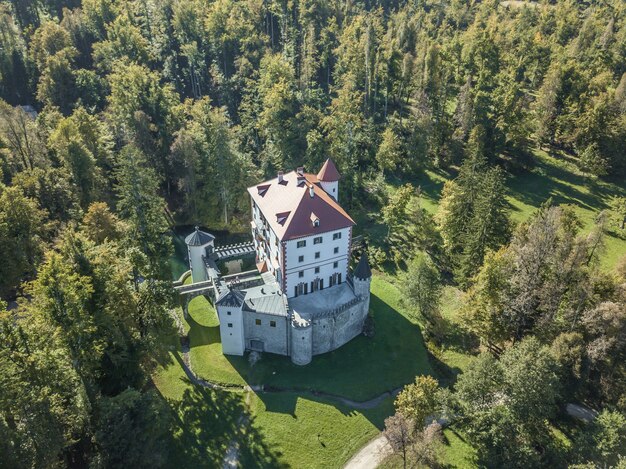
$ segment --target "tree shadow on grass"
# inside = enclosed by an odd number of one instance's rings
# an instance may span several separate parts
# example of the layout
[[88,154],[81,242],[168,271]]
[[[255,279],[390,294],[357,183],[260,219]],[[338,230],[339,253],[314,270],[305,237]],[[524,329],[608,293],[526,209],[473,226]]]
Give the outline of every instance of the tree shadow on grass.
[[[550,161],[540,160],[536,168],[533,172],[520,175],[511,179],[508,185],[512,196],[525,204],[538,207],[548,199],[552,197],[555,204],[574,204],[591,211],[598,211],[608,208],[607,202],[615,193],[615,188],[573,173],[562,167]],[[588,193],[582,191],[577,187],[589,187]]]
[[[331,352],[315,356],[310,364],[305,366],[293,365],[289,357],[269,354],[264,354],[261,360],[253,367],[242,357],[225,357],[249,385],[263,384],[266,389],[280,392],[282,399],[275,411],[293,415],[299,392],[306,399],[320,399],[341,408],[339,399],[329,399],[328,395],[344,397],[360,403],[375,398],[413,381],[416,375],[432,374],[420,329],[381,298],[372,293],[370,306],[376,331],[374,337],[370,338],[360,335],[341,347]],[[274,399],[265,403],[270,406],[278,405]]]
[[445,345],[447,349],[461,353],[474,355],[479,353],[480,340],[475,334],[465,328],[457,322],[444,317],[438,319],[439,322],[438,327],[440,328],[443,339],[442,341]]
[[190,328],[188,335],[190,347],[192,348],[210,344],[220,342],[219,322],[218,322],[214,308],[206,297],[201,295],[192,299],[189,305],[188,313],[186,321]]
[[167,400],[172,412],[173,424],[170,457],[168,467],[189,467],[208,468],[221,467],[228,449],[238,443],[238,458],[243,467],[259,467],[278,468],[287,466],[281,460],[281,453],[266,442],[263,436],[254,425],[251,425],[253,419],[243,401],[243,396],[239,393],[206,389],[199,386],[190,385],[184,392],[181,400]]
[[220,342],[220,338],[219,325],[213,326],[208,326],[198,323],[194,318],[192,314],[189,314],[187,320],[190,327],[190,330],[188,334],[190,339],[190,347],[192,348],[210,344]]
[[456,382],[458,375],[463,371],[458,367],[453,367],[444,362],[440,358],[433,354],[429,352],[429,359],[432,366],[434,370],[440,386],[444,387],[448,387],[452,385]]

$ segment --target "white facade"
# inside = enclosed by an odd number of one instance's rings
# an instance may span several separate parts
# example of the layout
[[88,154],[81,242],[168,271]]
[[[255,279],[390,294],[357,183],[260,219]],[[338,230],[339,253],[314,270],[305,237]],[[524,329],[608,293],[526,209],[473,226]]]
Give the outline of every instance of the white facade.
[[243,315],[241,306],[227,306],[217,305],[216,309],[219,317],[220,331],[223,353],[231,355],[243,355],[245,350],[244,326]]
[[[351,228],[349,227],[281,242],[266,221],[258,206],[252,201],[252,234],[254,239],[258,262],[266,261],[268,269],[274,276],[288,298],[303,294],[307,294],[320,288],[327,288],[332,285],[345,282],[348,274],[350,245],[351,241]],[[254,233],[263,233],[260,237]]]
[[315,290],[327,288],[334,284],[342,283],[347,280],[351,234],[351,227],[318,234],[311,236],[285,241],[285,256],[286,260],[285,279],[283,290],[289,298],[310,293]]
[[208,247],[213,248],[214,246],[214,241],[212,240],[206,244],[195,246],[188,245],[188,257],[192,274],[192,281],[195,283],[204,281],[208,279],[206,268],[203,258],[206,255]]
[[339,201],[339,194],[338,181],[320,181],[320,185],[325,191],[327,193],[333,197],[336,201]]

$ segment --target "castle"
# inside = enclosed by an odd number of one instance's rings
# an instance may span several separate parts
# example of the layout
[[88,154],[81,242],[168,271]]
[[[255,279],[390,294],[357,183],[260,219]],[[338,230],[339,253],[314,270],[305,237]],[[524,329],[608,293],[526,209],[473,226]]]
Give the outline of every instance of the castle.
[[[213,235],[197,229],[186,238],[193,281],[212,285],[220,327],[223,354],[243,355],[246,350],[273,353],[290,356],[294,364],[307,365],[313,356],[334,350],[361,333],[369,310],[371,273],[366,254],[362,254],[354,271],[350,274],[349,267],[352,248],[352,230],[355,223],[338,203],[340,176],[333,162],[328,158],[317,175],[305,173],[303,167],[288,173],[279,172],[276,178],[248,188],[252,209],[251,226],[252,242],[220,249],[215,247]],[[253,271],[227,276],[221,275],[215,262],[237,252],[254,252],[257,268]]]

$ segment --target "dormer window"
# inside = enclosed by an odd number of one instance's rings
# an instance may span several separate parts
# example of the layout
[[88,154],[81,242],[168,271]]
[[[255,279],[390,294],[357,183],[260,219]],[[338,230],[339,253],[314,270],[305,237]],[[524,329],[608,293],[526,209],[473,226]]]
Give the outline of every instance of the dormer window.
[[277,219],[277,223],[281,224],[279,225],[284,225],[284,224],[289,216],[290,212],[282,212],[276,214]]
[[257,186],[258,194],[262,197],[266,194],[270,186],[270,184],[265,184]]
[[319,227],[320,223],[320,221],[318,217],[312,211],[310,218],[311,221],[313,226],[315,227]]

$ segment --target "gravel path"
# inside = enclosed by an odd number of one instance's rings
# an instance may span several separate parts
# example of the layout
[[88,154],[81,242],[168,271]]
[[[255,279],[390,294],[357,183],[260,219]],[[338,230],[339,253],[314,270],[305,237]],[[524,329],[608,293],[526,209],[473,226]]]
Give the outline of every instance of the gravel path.
[[343,469],[375,469],[391,452],[391,448],[385,436],[381,434],[372,440],[367,444],[346,463]]
[[[302,394],[307,394],[314,397],[323,397],[329,400],[333,400],[354,409],[365,410],[374,408],[381,404],[387,397],[395,397],[400,391],[402,387],[387,391],[367,401],[357,401],[341,396],[318,391],[309,391],[290,388],[264,387],[264,385],[240,386],[226,386],[199,378],[193,371],[189,353],[190,348],[189,339],[185,336],[183,324],[176,311],[170,311],[178,329],[181,340],[182,364],[185,373],[191,382],[202,387],[227,391],[278,393],[295,392]],[[363,447],[346,465],[345,469],[365,469],[377,467],[389,454],[391,449],[385,437],[381,434]],[[238,467],[239,442],[236,437],[230,442],[221,465],[223,469],[233,469]],[[249,423],[247,417],[242,415],[239,420],[240,426],[245,426]],[[249,394],[246,395],[246,404],[249,399]]]

